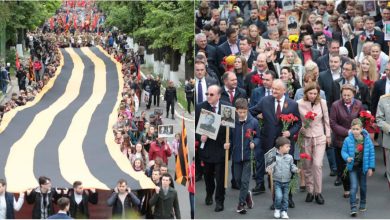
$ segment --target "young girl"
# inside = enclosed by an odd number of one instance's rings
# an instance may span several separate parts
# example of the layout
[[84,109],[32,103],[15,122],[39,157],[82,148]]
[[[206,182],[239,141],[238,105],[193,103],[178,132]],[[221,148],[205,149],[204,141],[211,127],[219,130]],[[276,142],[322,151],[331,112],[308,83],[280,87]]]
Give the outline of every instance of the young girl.
[[367,190],[366,179],[366,175],[372,176],[373,172],[375,168],[375,153],[373,144],[367,131],[363,129],[363,125],[360,119],[354,119],[351,124],[351,131],[348,136],[344,141],[342,149],[342,155],[343,159],[347,162],[347,169],[349,173],[350,183],[350,201],[351,209],[350,216],[355,217],[357,213],[356,194],[357,194],[358,182],[360,186],[360,202],[359,211],[366,211],[366,196]]
[[175,139],[172,142],[171,148],[171,152],[175,155],[175,160],[176,162],[178,151],[178,149],[180,145],[180,138],[181,134],[180,133],[176,133],[175,135]]
[[144,167],[145,166],[147,157],[147,154],[146,154],[143,146],[142,143],[138,142],[135,147],[135,149],[133,148],[131,153],[129,159],[132,164],[134,163],[136,159],[142,159],[144,163]]
[[133,163],[133,169],[137,172],[143,172],[144,170],[144,163],[142,159],[140,158],[136,158]]

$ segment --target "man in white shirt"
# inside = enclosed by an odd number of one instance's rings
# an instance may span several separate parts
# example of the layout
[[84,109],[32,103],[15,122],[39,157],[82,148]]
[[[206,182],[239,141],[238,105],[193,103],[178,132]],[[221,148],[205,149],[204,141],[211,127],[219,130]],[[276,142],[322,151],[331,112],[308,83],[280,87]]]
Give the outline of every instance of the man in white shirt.
[[4,179],[0,179],[0,219],[13,219],[15,218],[14,213],[14,211],[19,211],[22,206],[24,202],[24,192],[21,192],[18,201],[17,201],[12,193],[6,192],[6,182]]
[[218,83],[216,80],[208,76],[206,76],[206,68],[205,63],[204,63],[200,61],[196,61],[195,64],[195,91],[196,99],[195,97],[196,102],[194,103],[198,104],[206,100],[206,96],[207,88],[211,85],[217,85]]

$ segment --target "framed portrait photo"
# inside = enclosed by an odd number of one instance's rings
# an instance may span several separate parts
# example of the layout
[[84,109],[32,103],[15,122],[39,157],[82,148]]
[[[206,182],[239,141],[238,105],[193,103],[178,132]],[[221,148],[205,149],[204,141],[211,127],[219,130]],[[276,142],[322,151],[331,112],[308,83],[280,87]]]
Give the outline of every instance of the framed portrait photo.
[[205,135],[214,140],[216,140],[217,136],[221,123],[221,117],[219,114],[203,109],[201,109],[199,120],[196,130],[196,133],[201,135]]
[[169,137],[174,137],[174,133],[173,128],[174,125],[159,125],[158,128],[158,137],[166,138]]
[[221,125],[233,128],[235,127],[235,107],[225,105],[221,105]]

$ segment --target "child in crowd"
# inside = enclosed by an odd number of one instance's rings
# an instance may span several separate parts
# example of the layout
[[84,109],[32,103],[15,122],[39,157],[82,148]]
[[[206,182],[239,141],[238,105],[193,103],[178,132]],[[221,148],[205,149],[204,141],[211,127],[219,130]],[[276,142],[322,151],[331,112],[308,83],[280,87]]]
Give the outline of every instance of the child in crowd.
[[175,162],[177,157],[178,151],[178,149],[180,145],[180,138],[181,134],[180,133],[176,133],[175,135],[175,139],[172,142],[171,148],[171,152],[173,153],[175,157]]
[[246,99],[240,98],[236,100],[236,111],[238,115],[235,122],[234,134],[232,138],[231,143],[233,147],[232,153],[232,157],[234,173],[234,178],[240,189],[239,202],[236,212],[242,214],[246,213],[245,205],[250,209],[252,209],[254,204],[252,197],[252,192],[248,190],[249,188],[249,183],[251,175],[251,151],[254,151],[255,146],[260,147],[260,132],[257,119],[256,119],[250,114],[248,114],[248,103]]
[[147,162],[147,155],[142,144],[143,143],[138,142],[135,146],[135,148],[132,148],[132,151],[130,155],[129,160],[131,161],[132,165],[136,159],[142,159],[144,162],[144,168]]
[[289,203],[288,204],[289,185],[291,180],[292,172],[297,173],[300,171],[294,163],[293,157],[289,153],[290,148],[290,144],[291,144],[289,139],[285,137],[280,137],[276,139],[275,146],[277,148],[276,157],[276,163],[274,167],[266,170],[271,175],[273,175],[273,180],[275,195],[275,206],[274,217],[277,218],[288,219],[287,211]]
[[341,154],[343,158],[347,163],[346,169],[348,169],[350,181],[350,202],[351,210],[350,214],[353,218],[357,215],[357,211],[356,196],[359,182],[360,188],[360,204],[359,209],[361,212],[366,211],[366,194],[367,192],[366,175],[372,176],[373,172],[375,169],[375,152],[374,147],[369,134],[364,128],[363,130],[363,125],[360,119],[354,119],[351,124],[351,131],[348,136],[344,141]]

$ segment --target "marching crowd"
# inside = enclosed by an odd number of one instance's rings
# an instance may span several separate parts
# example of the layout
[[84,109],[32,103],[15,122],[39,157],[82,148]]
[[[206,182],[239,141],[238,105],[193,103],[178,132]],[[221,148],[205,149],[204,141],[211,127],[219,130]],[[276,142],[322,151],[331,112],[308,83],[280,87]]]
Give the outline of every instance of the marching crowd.
[[[322,1],[271,1],[201,1],[195,12],[196,31],[195,64],[195,79],[196,127],[199,123],[202,108],[219,115],[223,105],[236,107],[235,127],[230,129],[230,138],[227,142],[225,126],[221,125],[215,140],[206,135],[196,134],[196,182],[205,181],[206,193],[205,205],[216,204],[215,212],[224,211],[225,191],[224,183],[225,173],[225,150],[229,150],[231,162],[231,188],[239,190],[237,213],[244,214],[253,207],[253,196],[266,192],[265,181],[273,191],[274,218],[288,218],[288,208],[294,208],[293,195],[297,188],[307,192],[305,201],[325,204],[326,196],[322,193],[323,159],[326,154],[330,171],[329,176],[335,176],[334,186],[343,186],[345,198],[349,198],[351,216],[357,216],[358,211],[366,211],[367,184],[366,179],[375,173],[375,160],[382,157],[375,153],[375,147],[383,147],[383,159],[386,165],[385,176],[390,188],[390,147],[389,143],[390,113],[386,107],[390,102],[390,86],[389,39],[385,35],[384,26],[390,19],[390,1],[377,0],[373,6],[361,1],[329,0]],[[265,154],[270,151],[274,152],[274,164],[265,167]],[[252,174],[256,187],[248,189]],[[356,198],[360,186],[360,199]]]
[[[26,101],[31,101],[53,75],[59,65],[59,47],[74,47],[95,46],[99,45],[118,62],[122,63],[122,75],[124,82],[121,100],[117,120],[112,127],[117,147],[129,161],[129,168],[137,172],[143,172],[156,185],[155,189],[131,190],[124,179],[119,180],[111,195],[107,200],[107,205],[112,207],[113,217],[122,218],[138,218],[142,215],[146,218],[181,218],[177,192],[174,188],[174,180],[168,170],[168,159],[172,156],[177,157],[181,138],[181,133],[174,134],[174,139],[170,144],[166,137],[159,137],[158,126],[163,124],[161,110],[157,109],[149,115],[146,111],[139,111],[141,103],[145,103],[146,110],[151,109],[152,103],[156,106],[160,106],[162,81],[158,76],[154,79],[150,74],[143,80],[139,69],[144,62],[144,48],[141,44],[137,52],[128,47],[127,36],[116,28],[103,28],[104,16],[94,4],[88,3],[74,7],[74,1],[66,1],[63,7],[37,32],[27,33],[28,44],[31,56],[30,65],[22,64],[17,73],[20,95],[14,93],[11,100],[1,107],[0,111],[4,113],[17,106],[24,105]],[[39,187],[22,192],[17,200],[12,193],[6,192],[6,180],[0,179],[0,218],[14,218],[14,210],[19,211],[23,204],[25,196],[27,202],[34,205],[32,218],[89,218],[88,203],[97,204],[98,198],[96,189],[84,189],[81,181],[74,182],[72,189],[58,188],[52,187],[50,178],[42,176],[39,180]],[[166,111],[166,117],[176,118],[174,107],[177,100],[176,89],[173,82],[169,81],[163,97],[167,104]],[[191,218],[194,218],[194,212],[195,174],[195,163],[189,165],[189,177],[187,187],[190,195],[191,213]],[[57,204],[59,212],[55,215],[53,203]]]

